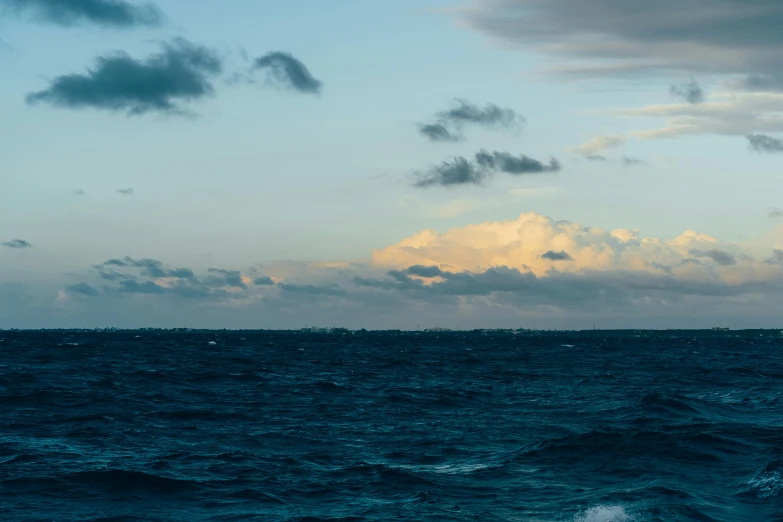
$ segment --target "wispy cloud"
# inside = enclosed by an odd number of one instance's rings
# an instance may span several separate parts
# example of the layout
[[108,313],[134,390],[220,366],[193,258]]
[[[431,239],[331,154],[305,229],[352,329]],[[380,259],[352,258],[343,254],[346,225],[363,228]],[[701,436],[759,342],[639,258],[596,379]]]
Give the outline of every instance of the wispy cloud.
[[697,104],[704,101],[705,93],[699,83],[694,80],[690,80],[690,81],[670,86],[670,91],[671,95],[692,104]]
[[181,39],[177,39],[164,45],[162,51],[144,60],[137,60],[122,52],[109,56],[97,58],[95,66],[83,74],[72,74],[55,78],[47,89],[27,95],[27,102],[31,104],[45,103],[72,109],[92,108],[117,112],[126,112],[130,115],[139,115],[149,112],[172,114],[190,114],[177,103],[184,101],[193,101],[213,95],[215,90],[209,80],[222,71],[222,61],[213,51]]
[[127,188],[123,189],[117,189],[117,193],[124,195],[133,195],[134,193],[134,189],[132,188]]
[[625,137],[618,135],[602,135],[598,136],[595,136],[581,145],[572,149],[572,151],[584,156],[588,159],[601,161],[607,159],[603,156],[597,154],[606,150],[619,147],[625,144]]
[[783,152],[783,141],[773,137],[761,134],[753,134],[747,136],[750,148],[756,152],[775,153],[779,153]]
[[2,246],[15,249],[22,249],[31,248],[32,246],[28,241],[20,239],[13,239],[13,240],[2,243]]
[[253,62],[253,70],[263,70],[269,72],[269,79],[279,85],[302,93],[311,94],[319,94],[322,90],[323,86],[323,82],[314,77],[304,63],[289,53],[275,51],[258,58]]
[[142,26],[157,26],[161,24],[164,18],[162,12],[152,3],[135,3],[122,0],[0,0],[0,5],[4,5],[14,11],[30,14],[34,19],[62,26],[69,26],[87,24],[109,27],[127,28]]
[[466,125],[474,125],[490,129],[501,130],[518,130],[525,122],[525,118],[519,115],[511,109],[503,108],[493,104],[487,104],[483,108],[463,99],[456,99],[454,107],[448,110],[442,111],[435,115],[434,122],[425,124],[419,126],[420,133],[432,141],[451,142],[464,140],[462,131]]
[[477,185],[482,185],[495,173],[505,173],[513,175],[534,174],[560,171],[562,165],[553,157],[548,164],[524,155],[514,156],[506,152],[482,150],[476,153],[472,162],[463,157],[455,157],[429,169],[415,174],[416,180],[413,186],[421,188],[434,186]]

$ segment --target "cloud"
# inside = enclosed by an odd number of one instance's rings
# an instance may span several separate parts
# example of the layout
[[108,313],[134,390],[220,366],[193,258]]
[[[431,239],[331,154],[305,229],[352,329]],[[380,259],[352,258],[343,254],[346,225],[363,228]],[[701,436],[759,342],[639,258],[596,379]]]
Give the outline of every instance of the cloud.
[[606,158],[596,154],[605,150],[622,146],[626,141],[623,136],[615,135],[604,135],[602,136],[596,136],[572,150],[574,152],[584,156],[588,159],[599,160]]
[[85,191],[82,189],[75,189],[73,192],[73,194],[78,196],[82,196],[86,195],[86,191]]
[[722,266],[728,266],[735,265],[737,261],[734,255],[719,249],[704,250],[698,249],[689,249],[689,255],[699,258],[708,258],[712,260],[716,263]]
[[564,251],[555,252],[555,251],[550,250],[546,252],[540,257],[552,261],[572,261],[573,259],[569,254]]
[[623,156],[621,160],[622,164],[629,166],[638,165],[642,165],[646,164],[646,162],[642,160],[635,157]]
[[80,283],[78,284],[69,286],[65,289],[68,294],[85,296],[90,297],[94,297],[99,295],[99,291],[93,287],[86,283]]
[[482,150],[475,154],[474,163],[461,156],[447,160],[425,172],[419,172],[415,174],[416,180],[413,186],[421,188],[433,186],[482,185],[493,175],[499,172],[513,175],[534,174],[560,171],[561,167],[560,163],[553,158],[546,164],[524,155],[514,156],[506,152]]
[[774,218],[783,217],[783,209],[777,208],[773,208],[775,209],[770,210],[768,214],[769,219],[770,218]]
[[72,109],[90,108],[137,115],[152,112],[171,114],[189,114],[178,103],[197,100],[213,95],[215,90],[209,80],[222,72],[222,60],[211,50],[191,43],[183,39],[176,39],[163,45],[162,51],[142,61],[133,58],[122,52],[96,59],[96,65],[84,74],[71,74],[55,78],[47,89],[27,95],[27,102],[31,104],[45,103]]
[[772,326],[778,319],[768,310],[783,307],[783,235],[761,244],[726,243],[691,230],[671,239],[642,236],[637,229],[606,230],[526,212],[513,220],[474,224],[441,232],[426,229],[388,247],[373,252],[370,259],[335,263],[282,263],[262,267],[270,276],[252,278],[245,274],[260,274],[259,268],[245,270],[214,268],[203,273],[171,266],[154,259],[118,258],[105,261],[60,290],[66,295],[86,297],[64,302],[78,324],[147,324],[225,327],[297,327],[304,324],[341,324],[352,327],[415,327],[416,322],[463,328],[496,326],[579,327],[579,317],[600,317],[604,325],[612,321],[616,327],[642,327],[712,326],[719,318],[759,325],[760,316]]
[[0,0],[0,4],[19,12],[29,12],[35,19],[62,26],[69,26],[90,24],[107,27],[129,28],[140,26],[159,26],[163,20],[163,16],[160,10],[154,5],[149,3],[141,4],[133,3],[122,0]]
[[774,89],[782,85],[780,71],[783,66],[783,34],[776,30],[783,21],[783,4],[773,1],[723,0],[717,1],[691,0],[655,2],[609,2],[603,0],[474,0],[470,7],[453,11],[468,27],[516,46],[575,62],[572,66],[560,67],[552,72],[581,77],[619,76],[651,74],[691,74],[696,73],[746,76],[748,87]]
[[127,188],[123,189],[117,189],[117,193],[124,195],[133,195],[134,193],[134,189],[132,188]]
[[460,135],[455,135],[441,123],[435,123],[433,124],[428,124],[420,125],[420,133],[428,138],[432,141],[449,142],[455,142],[460,141],[464,138]]
[[592,161],[604,162],[608,161],[608,157],[601,155],[592,154],[585,156],[585,159]]
[[493,104],[487,104],[483,108],[463,99],[456,99],[454,108],[436,113],[434,123],[420,125],[420,133],[432,141],[461,141],[464,137],[461,132],[466,125],[475,125],[494,130],[512,130],[519,129],[525,122],[525,118],[510,109],[505,109]]
[[18,239],[14,239],[7,242],[2,243],[2,246],[15,249],[23,249],[30,248],[33,246],[29,242],[24,240]]
[[761,134],[747,135],[750,148],[756,152],[777,153],[783,152],[783,141],[773,137]]
[[670,86],[670,91],[671,95],[681,99],[692,104],[697,104],[704,101],[704,92],[700,85],[694,80]]
[[269,78],[278,84],[297,91],[308,94],[319,94],[324,84],[313,76],[305,65],[299,60],[288,53],[275,51],[258,58],[254,61],[253,70],[266,70],[269,74]]

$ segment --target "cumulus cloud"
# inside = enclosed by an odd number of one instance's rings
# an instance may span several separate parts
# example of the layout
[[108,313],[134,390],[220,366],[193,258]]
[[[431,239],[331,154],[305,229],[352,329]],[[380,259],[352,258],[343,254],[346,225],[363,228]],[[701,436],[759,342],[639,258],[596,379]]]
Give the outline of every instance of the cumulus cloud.
[[136,59],[123,52],[97,58],[95,66],[83,74],[71,74],[55,78],[45,90],[29,94],[26,101],[31,104],[45,103],[72,109],[91,108],[137,115],[152,112],[171,114],[189,114],[178,103],[198,100],[215,94],[210,80],[222,72],[222,62],[215,52],[182,39],[176,39],[163,45],[162,51],[143,60]]
[[162,12],[154,5],[149,3],[140,4],[121,0],[0,0],[0,4],[20,13],[29,13],[34,19],[63,26],[68,26],[88,24],[109,27],[127,28],[141,26],[159,26],[163,20]]
[[311,94],[319,94],[323,88],[323,83],[312,75],[307,67],[299,60],[289,53],[275,51],[260,57],[255,60],[253,66],[253,70],[262,70],[267,71],[269,75],[269,79],[277,84],[302,93]]
[[[689,230],[671,240],[644,236],[637,230],[624,229],[606,230],[566,221],[559,221],[534,213],[526,213],[511,221],[477,223],[441,233],[426,229],[396,244],[373,252],[369,260],[350,262],[320,263],[282,263],[263,267],[264,276],[247,276],[260,273],[259,269],[241,270],[214,268],[203,273],[171,266],[154,259],[119,258],[106,261],[61,291],[76,298],[68,306],[119,310],[161,310],[169,317],[175,310],[202,322],[207,318],[221,317],[228,322],[241,315],[252,327],[265,320],[267,327],[311,323],[329,317],[329,323],[354,326],[401,327],[396,321],[403,316],[414,323],[430,319],[451,327],[480,327],[495,323],[500,314],[515,327],[523,319],[557,318],[567,325],[569,318],[598,314],[603,318],[620,317],[618,326],[637,326],[657,316],[673,319],[696,316],[709,323],[719,317],[755,317],[758,311],[783,304],[783,238],[755,246],[722,242],[712,237]],[[671,327],[671,321],[657,326]]]
[[2,246],[15,249],[23,249],[30,248],[33,246],[29,242],[21,239],[14,239],[3,243],[2,242]]
[[503,108],[493,104],[487,104],[483,108],[463,99],[456,99],[454,108],[436,113],[433,123],[424,124],[419,127],[420,133],[432,141],[445,141],[452,142],[464,139],[462,131],[466,125],[474,125],[496,130],[517,130],[525,123],[525,118],[519,115],[511,109]]
[[783,152],[783,141],[773,137],[761,134],[747,135],[750,148],[756,152],[777,153]]
[[421,188],[433,186],[482,185],[496,173],[504,173],[513,175],[534,174],[556,172],[562,168],[560,162],[553,158],[547,164],[524,155],[514,156],[506,152],[482,150],[475,154],[473,163],[464,157],[456,157],[445,161],[423,172],[415,173],[416,180],[413,186]]
[[692,104],[697,104],[703,102],[705,95],[703,90],[699,83],[693,80],[670,86],[670,91],[671,95]]

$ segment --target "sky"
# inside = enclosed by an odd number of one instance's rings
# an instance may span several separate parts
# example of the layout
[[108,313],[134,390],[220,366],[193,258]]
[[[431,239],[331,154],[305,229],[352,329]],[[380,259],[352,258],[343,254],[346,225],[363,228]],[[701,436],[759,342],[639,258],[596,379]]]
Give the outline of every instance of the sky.
[[296,328],[313,325],[359,328],[625,328],[782,327],[783,294],[783,94],[783,4],[769,0],[664,0],[657,2],[602,0],[317,0],[208,2],[201,0],[0,0],[0,66],[4,71],[0,105],[0,328],[108,327]]

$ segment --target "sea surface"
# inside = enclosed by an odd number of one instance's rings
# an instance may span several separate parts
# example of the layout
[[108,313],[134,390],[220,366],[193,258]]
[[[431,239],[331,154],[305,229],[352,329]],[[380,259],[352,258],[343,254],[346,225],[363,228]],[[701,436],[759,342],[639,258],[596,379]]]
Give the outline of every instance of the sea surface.
[[327,335],[273,332],[52,332],[40,333],[1,331],[0,336],[0,520],[17,521],[485,521],[655,522],[659,521],[783,522],[783,337],[776,331],[725,332],[665,331],[498,334],[463,333]]

